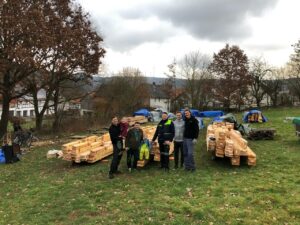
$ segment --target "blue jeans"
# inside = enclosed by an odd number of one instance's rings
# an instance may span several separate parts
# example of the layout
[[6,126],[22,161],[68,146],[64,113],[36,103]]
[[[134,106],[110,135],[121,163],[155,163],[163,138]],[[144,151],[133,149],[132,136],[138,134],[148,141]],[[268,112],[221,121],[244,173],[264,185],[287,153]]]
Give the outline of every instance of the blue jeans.
[[184,161],[185,169],[189,169],[189,170],[193,169],[193,170],[197,168],[195,168],[194,155],[194,149],[193,139],[184,139],[183,143]]

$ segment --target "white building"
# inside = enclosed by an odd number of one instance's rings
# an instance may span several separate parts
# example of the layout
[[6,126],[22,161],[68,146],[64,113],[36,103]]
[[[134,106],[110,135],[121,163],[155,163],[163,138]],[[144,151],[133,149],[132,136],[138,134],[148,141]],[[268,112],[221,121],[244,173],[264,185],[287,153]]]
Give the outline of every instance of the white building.
[[163,91],[161,85],[156,85],[154,82],[151,86],[150,84],[150,97],[149,104],[150,108],[160,108],[165,109],[168,111],[170,111],[170,99]]

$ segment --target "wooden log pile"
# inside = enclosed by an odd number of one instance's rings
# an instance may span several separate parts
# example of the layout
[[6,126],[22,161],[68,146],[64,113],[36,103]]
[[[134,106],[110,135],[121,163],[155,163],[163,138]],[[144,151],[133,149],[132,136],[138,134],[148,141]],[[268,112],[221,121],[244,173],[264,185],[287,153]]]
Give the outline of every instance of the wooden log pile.
[[276,129],[272,128],[252,128],[247,136],[248,139],[251,140],[273,140],[274,138],[275,132],[276,134]]
[[223,157],[229,157],[232,165],[240,166],[240,157],[247,157],[247,164],[250,166],[256,166],[256,154],[249,148],[248,143],[242,136],[239,131],[233,129],[234,125],[231,123],[220,122],[216,122],[208,126],[206,140],[207,138],[207,150],[213,153],[217,157],[225,158]]

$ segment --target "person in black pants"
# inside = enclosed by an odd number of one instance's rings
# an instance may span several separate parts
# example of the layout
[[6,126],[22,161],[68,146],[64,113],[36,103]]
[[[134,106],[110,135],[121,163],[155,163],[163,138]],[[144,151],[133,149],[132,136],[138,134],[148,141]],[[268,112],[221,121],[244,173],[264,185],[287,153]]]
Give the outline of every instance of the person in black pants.
[[165,111],[162,114],[162,119],[159,123],[157,127],[154,135],[152,139],[152,143],[153,142],[158,138],[160,153],[161,168],[165,169],[165,171],[169,171],[169,155],[170,145],[173,140],[175,132],[174,126],[173,122],[169,119],[168,120],[168,115]]
[[174,143],[174,152],[175,164],[174,169],[177,169],[178,167],[178,163],[180,157],[180,167],[183,167],[184,158],[183,149],[183,138],[185,122],[184,121],[182,118],[182,115],[180,111],[179,111],[177,112],[176,113],[176,120],[172,123],[174,123],[175,130]]
[[[143,132],[140,126],[139,122],[135,122],[134,127],[129,130],[127,134],[125,144],[127,152],[127,161],[128,171],[131,172],[133,168],[134,169],[137,169],[137,162],[139,158],[139,149],[143,139]],[[133,157],[133,161],[132,163],[132,159]]]
[[113,157],[111,163],[109,174],[109,178],[111,179],[114,178],[114,174],[119,173],[121,172],[117,170],[122,157],[123,151],[123,142],[121,134],[121,130],[120,125],[118,121],[118,119],[116,116],[112,118],[112,123],[109,129],[109,132],[112,144],[113,144]]

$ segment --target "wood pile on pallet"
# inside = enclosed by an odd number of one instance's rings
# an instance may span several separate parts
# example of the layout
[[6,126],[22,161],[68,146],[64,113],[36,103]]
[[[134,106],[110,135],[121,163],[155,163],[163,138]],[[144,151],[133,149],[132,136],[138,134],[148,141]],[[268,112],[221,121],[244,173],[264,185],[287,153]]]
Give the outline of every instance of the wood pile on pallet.
[[105,134],[101,136],[90,136],[86,138],[71,142],[63,145],[62,147],[63,155],[63,159],[67,161],[72,161],[77,163],[84,162],[93,163],[102,159],[112,154],[113,152],[113,148],[111,143],[110,138],[108,133]]
[[220,158],[229,157],[232,165],[240,166],[240,157],[247,157],[247,164],[250,166],[256,166],[256,154],[249,148],[248,143],[242,136],[239,131],[233,129],[234,125],[231,123],[220,122],[216,122],[208,126],[207,131],[207,151],[211,151],[215,156]]
[[[101,160],[106,157],[112,155],[113,151],[113,147],[110,138],[109,133],[105,133],[104,135],[100,136],[95,136],[95,135],[80,139],[80,140],[73,141],[62,146],[63,156],[63,160],[76,162],[77,163],[83,162],[94,163],[97,161]],[[151,140],[154,135],[157,126],[146,126],[142,128],[145,138]],[[159,147],[157,142],[155,142],[150,151],[150,155],[154,155],[154,161],[160,161],[160,154]],[[138,167],[144,167],[150,160],[143,159],[138,161]],[[170,149],[170,154],[174,153],[173,152],[173,144],[171,144]]]

